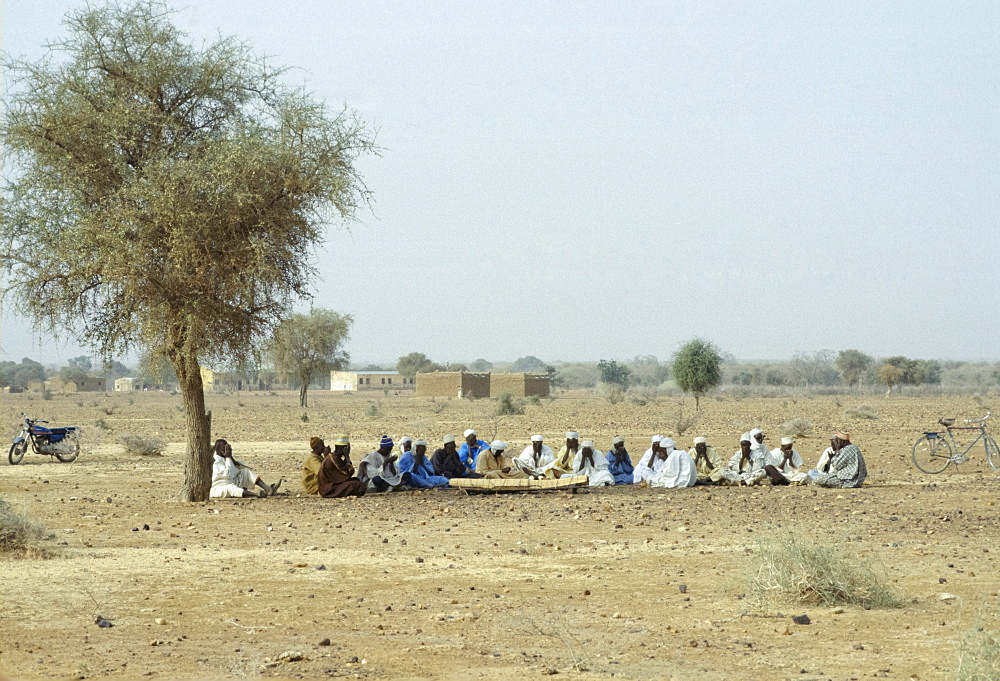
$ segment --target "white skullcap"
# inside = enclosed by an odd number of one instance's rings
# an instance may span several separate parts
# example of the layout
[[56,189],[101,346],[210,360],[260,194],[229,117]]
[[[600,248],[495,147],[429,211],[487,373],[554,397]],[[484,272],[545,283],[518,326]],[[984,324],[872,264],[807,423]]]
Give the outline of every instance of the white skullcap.
[[457,440],[456,439],[454,435],[446,435],[443,439],[443,443],[445,444],[449,443],[453,443]]
[[707,438],[705,437],[697,437],[693,439],[694,444],[700,444],[704,443],[707,444]]
[[595,446],[594,442],[590,440],[584,440],[581,445],[581,448],[589,448],[593,449]]
[[612,444],[615,445],[619,444],[623,444],[625,440],[622,436],[617,436],[612,439]]
[[782,445],[793,444],[793,438],[791,437],[782,437],[781,439],[781,443]]
[[491,450],[495,451],[504,451],[507,447],[506,443],[500,440],[493,440],[490,445]]
[[743,441],[751,442],[752,440],[751,436],[749,432],[746,432],[741,435],[740,439],[741,443]]
[[478,435],[475,430],[471,429],[467,429],[464,433],[464,437],[468,437],[471,435]]
[[538,434],[531,436],[531,441],[534,442],[542,442],[544,439],[542,435]]
[[654,444],[661,442],[663,438],[663,436],[659,435],[655,435],[651,437],[651,442]]
[[578,432],[573,431],[569,431],[567,432],[566,433],[566,439],[577,439],[579,436]]
[[762,430],[758,428],[755,428],[748,432],[748,436],[754,437],[759,434],[763,434]]
[[422,439],[418,439],[413,442],[414,447],[421,446],[427,446],[427,444],[426,440]]
[[659,443],[662,448],[666,449],[670,449],[676,447],[676,442],[672,439],[668,437],[664,437]]
[[406,442],[413,442],[412,438],[408,436],[402,436],[397,443],[401,445]]

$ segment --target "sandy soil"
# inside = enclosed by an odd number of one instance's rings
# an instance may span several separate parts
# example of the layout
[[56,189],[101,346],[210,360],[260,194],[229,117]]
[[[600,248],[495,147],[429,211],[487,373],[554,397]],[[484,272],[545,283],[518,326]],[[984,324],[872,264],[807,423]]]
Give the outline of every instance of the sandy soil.
[[[496,419],[490,401],[428,400],[406,395],[311,395],[312,408],[299,409],[292,394],[209,395],[216,433],[267,478],[285,477],[288,497],[186,504],[171,499],[180,484],[183,426],[178,396],[146,395],[0,396],[0,423],[11,438],[21,411],[64,425],[83,425],[89,433],[82,456],[70,465],[29,453],[20,466],[0,465],[0,494],[52,529],[48,558],[5,560],[0,597],[0,665],[17,679],[53,678],[172,679],[288,678],[520,679],[559,673],[560,678],[695,679],[954,679],[960,634],[978,622],[997,629],[998,478],[981,456],[937,476],[923,475],[908,462],[910,444],[941,415],[979,416],[985,401],[968,397],[817,397],[703,400],[699,424],[679,438],[671,427],[679,401],[614,405],[582,392],[528,406],[525,415]],[[607,449],[612,435],[622,434],[636,460],[654,432],[673,435],[684,447],[698,433],[729,453],[739,433],[759,424],[776,443],[779,424],[792,418],[811,420],[814,433],[796,447],[813,464],[834,428],[849,428],[866,455],[872,483],[857,491],[781,488],[607,489],[527,495],[471,495],[449,490],[372,496],[342,501],[301,496],[298,470],[309,436],[351,431],[357,461],[382,432],[434,438],[470,427],[523,448],[534,431],[554,440],[570,427]],[[836,544],[881,563],[905,604],[900,610],[833,609],[778,601],[751,603],[742,576],[759,540],[788,533]],[[128,432],[169,440],[166,457],[144,458],[127,455],[115,439]],[[875,409],[878,420],[851,419],[844,410],[865,401]],[[809,614],[812,625],[794,625],[794,614]],[[285,652],[301,653],[302,660],[274,661]],[[111,629],[94,625],[97,614],[113,622]]]

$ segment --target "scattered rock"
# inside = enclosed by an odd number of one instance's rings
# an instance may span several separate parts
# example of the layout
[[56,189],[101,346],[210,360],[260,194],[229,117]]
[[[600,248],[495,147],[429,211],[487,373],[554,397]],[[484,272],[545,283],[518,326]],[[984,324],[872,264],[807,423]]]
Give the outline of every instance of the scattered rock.
[[835,614],[843,614],[845,611],[843,607],[839,607],[832,608],[832,613]]
[[424,559],[420,557],[417,557],[415,560],[416,563],[423,563],[424,561]]
[[792,620],[795,624],[802,625],[808,625],[812,623],[808,615],[802,614],[804,615],[793,616]]
[[948,593],[941,593],[938,598],[942,601],[948,601],[957,599],[956,595]]
[[166,625],[168,621],[164,618],[156,618],[154,622],[158,625]]
[[111,621],[99,615],[96,616],[94,621],[97,626],[101,628],[110,628],[114,626]]
[[289,650],[283,652],[277,656],[276,660],[286,662],[291,662],[300,661],[304,659],[303,653],[293,650]]
[[687,588],[688,588],[686,584],[682,584],[678,586],[680,593],[685,594],[683,593],[687,593]]
[[330,646],[332,641],[328,638],[324,638],[317,644],[320,646]]

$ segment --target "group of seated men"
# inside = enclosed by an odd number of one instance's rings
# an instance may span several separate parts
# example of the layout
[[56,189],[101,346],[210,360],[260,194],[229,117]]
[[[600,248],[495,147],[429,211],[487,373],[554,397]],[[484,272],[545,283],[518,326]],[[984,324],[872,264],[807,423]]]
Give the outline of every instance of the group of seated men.
[[310,440],[310,453],[303,464],[302,481],[305,492],[331,498],[362,495],[366,493],[448,486],[452,478],[535,479],[587,475],[590,487],[630,484],[672,488],[705,485],[811,484],[837,488],[861,487],[868,473],[860,450],[845,432],[835,433],[815,468],[807,471],[791,437],[783,437],[779,448],[767,449],[764,433],[757,428],[740,436],[740,447],[726,463],[705,437],[695,437],[690,451],[679,449],[674,439],[657,435],[635,466],[621,436],[612,439],[612,449],[602,454],[591,439],[580,441],[578,432],[568,432],[558,454],[545,444],[543,435],[531,435],[531,443],[516,457],[509,456],[506,442],[479,440],[477,432],[469,428],[460,447],[452,434],[444,437],[441,447],[428,457],[426,440],[401,437],[398,443],[388,436],[381,436],[377,449],[366,454],[355,469],[350,457],[351,445],[348,436],[337,436],[332,449],[316,436]]

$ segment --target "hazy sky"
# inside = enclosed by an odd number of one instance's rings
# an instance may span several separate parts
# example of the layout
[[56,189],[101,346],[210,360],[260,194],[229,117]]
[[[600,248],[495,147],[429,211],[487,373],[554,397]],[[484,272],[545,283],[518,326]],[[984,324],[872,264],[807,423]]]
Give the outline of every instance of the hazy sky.
[[[798,351],[857,348],[876,355],[903,354],[920,358],[1000,359],[1000,276],[1000,51],[998,2],[811,2],[333,2],[326,0],[186,0],[174,21],[198,40],[233,34],[297,70],[292,76],[336,107],[346,102],[377,128],[384,155],[362,161],[377,204],[348,230],[330,230],[313,304],[356,316],[349,351],[357,361],[388,361],[417,350],[439,361],[500,360],[531,354],[546,360],[625,359],[641,353],[668,357],[684,340],[700,335],[740,358],[788,358]],[[37,57],[44,41],[60,36],[62,16],[78,1],[3,0],[3,49],[11,55]],[[63,360],[80,352],[22,331],[23,324],[5,311],[0,322],[0,356]]]

